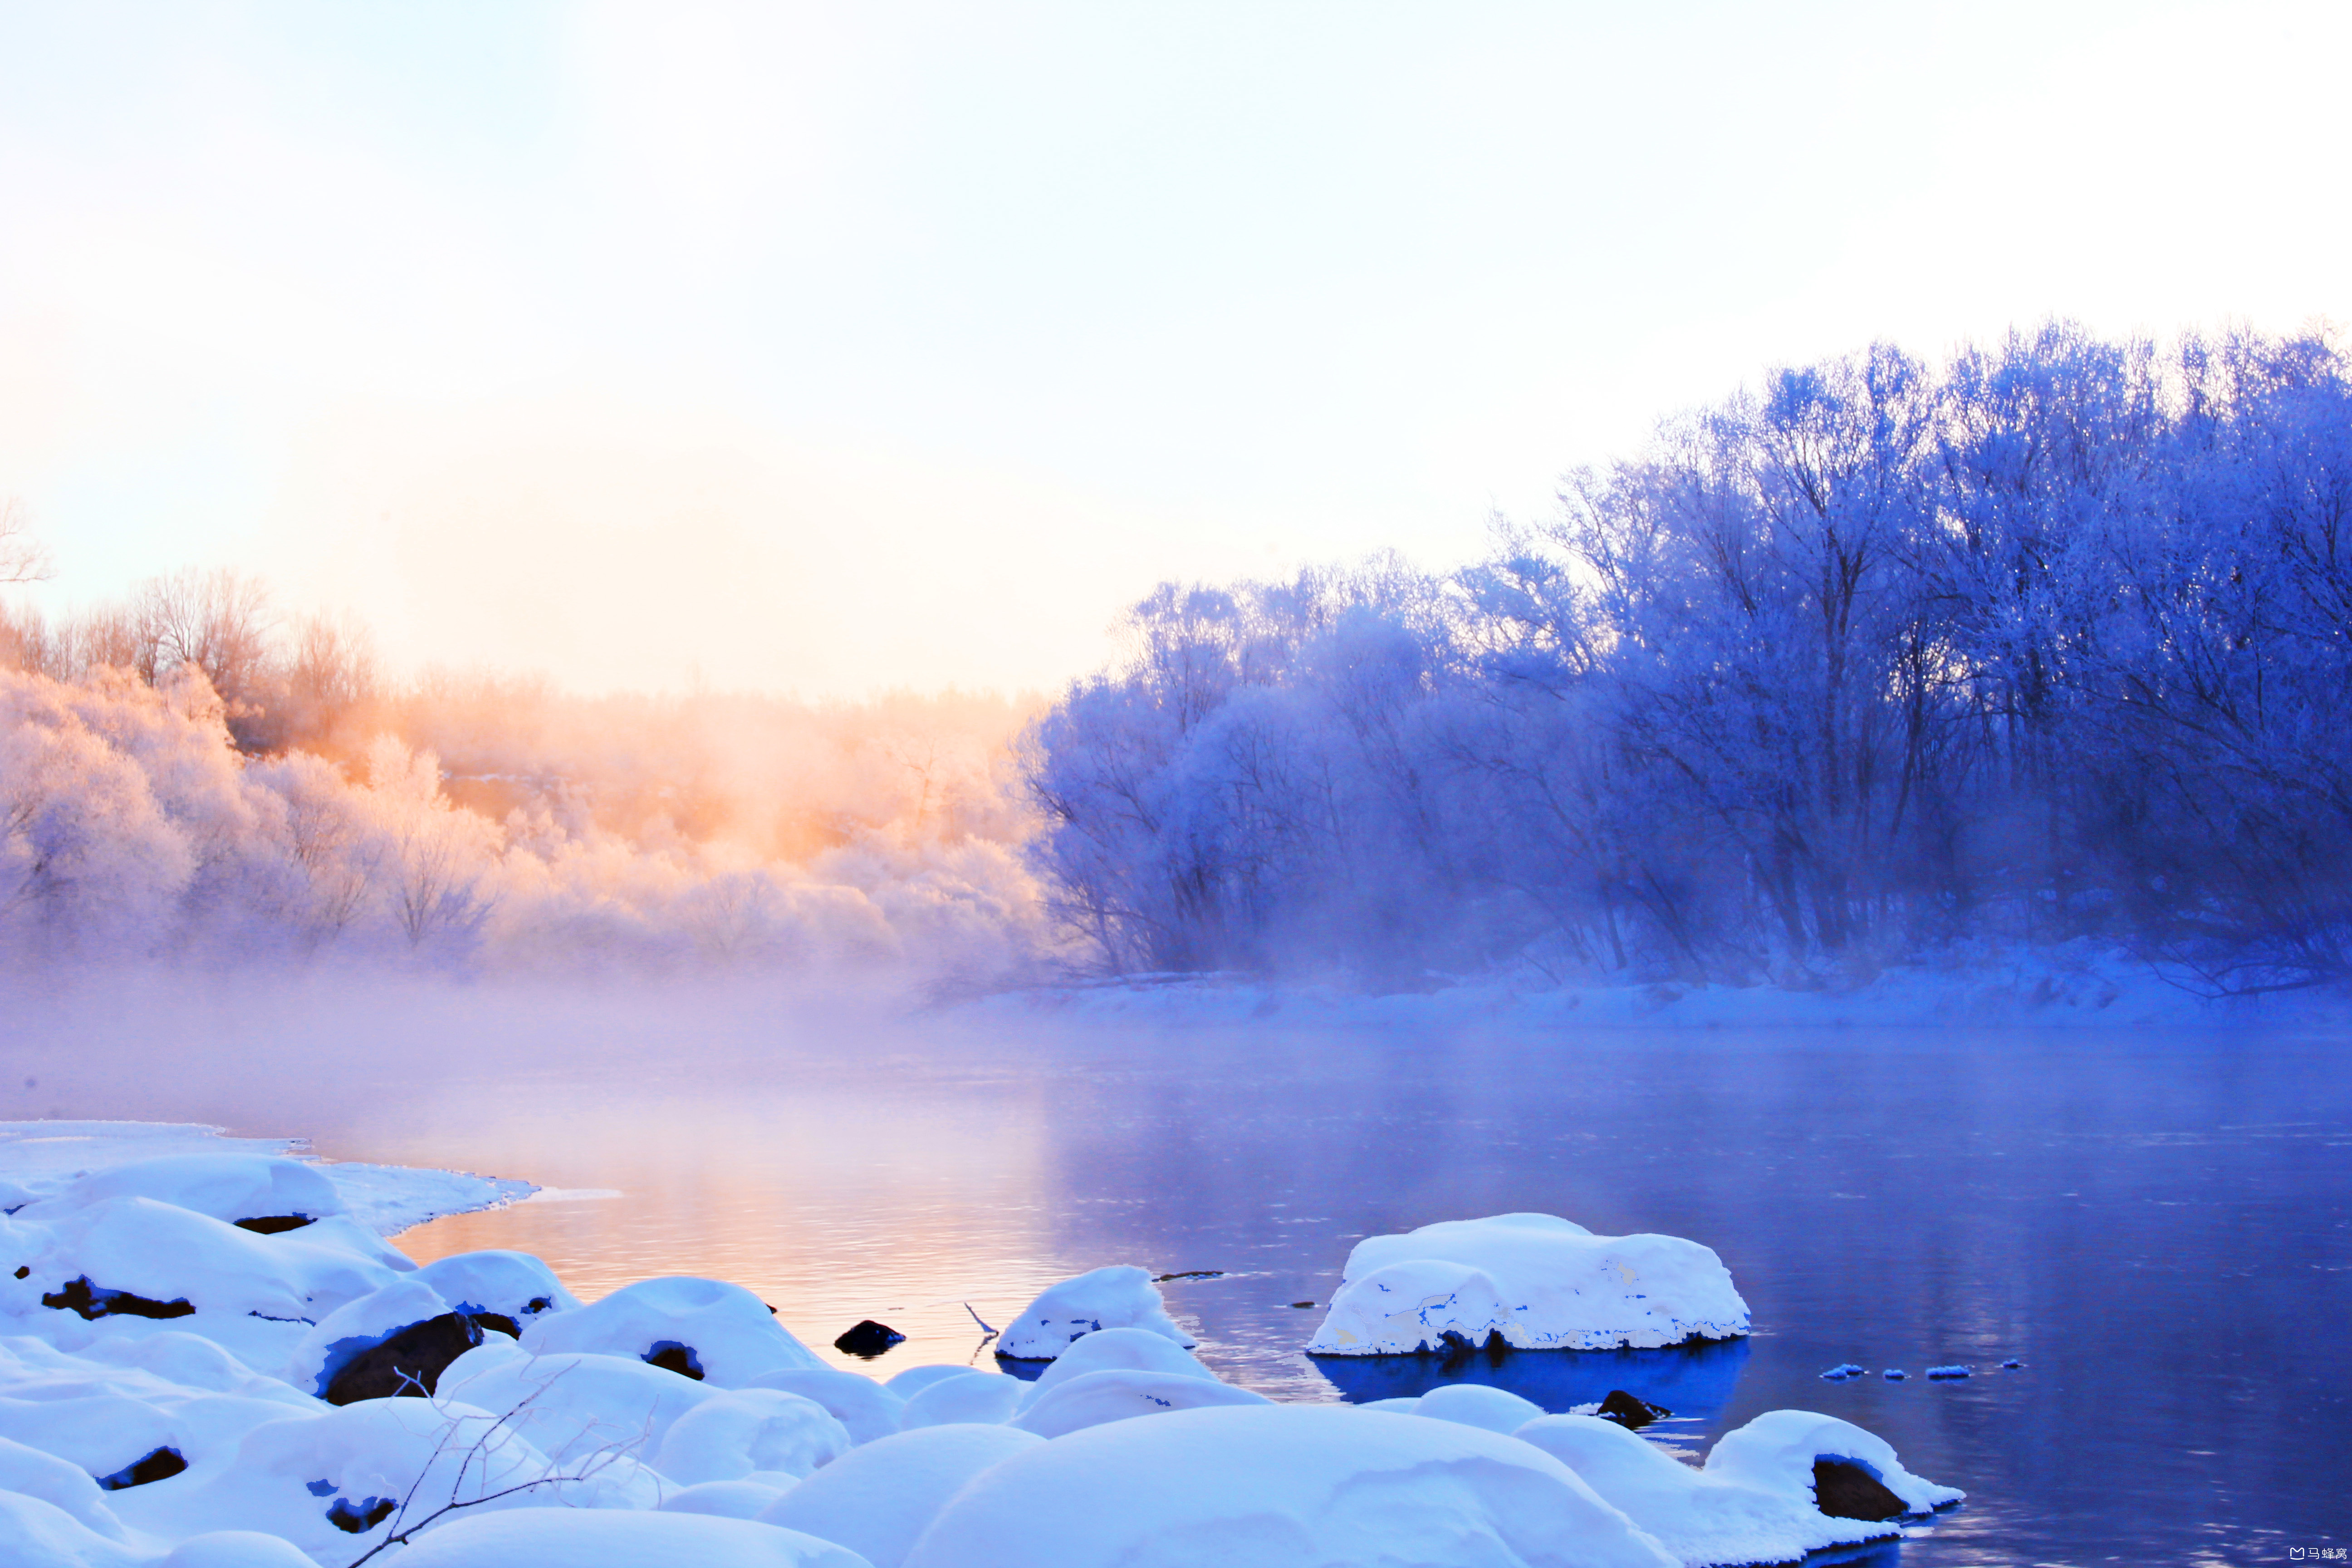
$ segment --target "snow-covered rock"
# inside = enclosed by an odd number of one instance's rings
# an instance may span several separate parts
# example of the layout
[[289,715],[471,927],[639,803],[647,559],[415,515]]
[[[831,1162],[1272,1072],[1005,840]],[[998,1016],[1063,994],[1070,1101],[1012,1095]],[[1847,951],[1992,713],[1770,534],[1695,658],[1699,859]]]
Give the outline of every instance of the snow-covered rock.
[[142,1568],[151,1559],[121,1543],[94,1532],[68,1513],[41,1499],[0,1489],[0,1561],[14,1568]]
[[770,1372],[817,1368],[824,1364],[782,1326],[758,1297],[739,1286],[700,1278],[671,1277],[641,1281],[616,1291],[592,1305],[541,1317],[524,1328],[520,1344],[531,1352],[583,1352],[632,1357],[650,1363],[657,1356],[716,1387],[740,1387]]
[[650,1462],[671,1480],[688,1486],[709,1481],[751,1479],[777,1485],[772,1477],[795,1481],[846,1452],[852,1445],[847,1429],[814,1399],[772,1389],[722,1390],[682,1415],[670,1426]]
[[284,1539],[252,1531],[209,1531],[181,1542],[154,1568],[317,1568],[310,1559]]
[[905,1400],[867,1377],[831,1368],[785,1370],[766,1373],[750,1381],[746,1387],[774,1389],[802,1395],[816,1402],[844,1425],[853,1444],[864,1444],[899,1430]]
[[1307,1347],[1311,1353],[1339,1355],[1399,1354],[1483,1344],[1493,1335],[1517,1349],[1649,1348],[1747,1334],[1749,1313],[1717,1254],[1697,1243],[1665,1236],[1599,1237],[1557,1215],[1513,1214],[1475,1220],[1441,1222],[1402,1235],[1369,1237],[1354,1247],[1326,1317]]
[[1189,1350],[1196,1342],[1168,1316],[1161,1294],[1147,1271],[1134,1266],[1114,1266],[1096,1269],[1049,1287],[1000,1333],[995,1353],[1013,1359],[1054,1359],[1087,1334],[1114,1328],[1134,1328],[1159,1334]]
[[742,1520],[682,1512],[617,1513],[534,1508],[508,1513],[458,1518],[425,1534],[398,1555],[402,1568],[872,1568],[863,1557],[843,1547],[793,1531]]
[[331,1181],[317,1167],[297,1160],[252,1154],[197,1152],[132,1161],[79,1176],[19,1211],[21,1217],[37,1222],[111,1197],[147,1197],[230,1223],[250,1222],[249,1229],[277,1225],[294,1229],[314,1221],[348,1213],[348,1205]]
[[1897,1536],[1899,1526],[1823,1516],[1808,1497],[1801,1499],[1683,1463],[1665,1449],[1613,1423],[1583,1415],[1541,1416],[1519,1428],[1516,1436],[1560,1459],[1607,1501],[1622,1510],[1687,1568],[1714,1568],[1717,1565],[1793,1563],[1813,1551]]
[[1706,1473],[1810,1504],[1815,1502],[1816,1463],[1837,1459],[1859,1467],[1912,1511],[1923,1513],[1964,1500],[1965,1491],[1930,1482],[1905,1469],[1891,1444],[1863,1428],[1834,1417],[1801,1410],[1775,1410],[1763,1415],[1720,1438],[1707,1455]]
[[1433,1389],[1414,1401],[1412,1413],[1430,1418],[1446,1420],[1500,1433],[1512,1433],[1545,1414],[1540,1406],[1506,1390],[1478,1384],[1457,1384]]
[[1215,1382],[1215,1375],[1186,1349],[1160,1334],[1143,1329],[1113,1328],[1088,1334],[1066,1350],[1030,1383],[1016,1405],[1016,1411],[1025,1411],[1054,1388],[1076,1377],[1096,1372],[1121,1369],[1167,1373]]
[[405,1328],[451,1313],[449,1302],[414,1274],[341,1307],[311,1327],[286,1363],[285,1378],[301,1391],[324,1398],[334,1377],[355,1358]]
[[520,1330],[548,1312],[577,1310],[582,1304],[541,1260],[526,1253],[491,1249],[449,1255],[425,1265],[417,1272],[417,1278],[436,1291],[454,1310],[471,1316],[494,1320],[485,1326],[507,1328],[519,1335]]
[[701,1482],[667,1494],[658,1507],[664,1511],[695,1513],[738,1519],[755,1519],[782,1498],[788,1489],[748,1479]]
[[1295,1568],[1299,1563],[1523,1564],[1528,1568],[1673,1568],[1674,1561],[1552,1457],[1516,1439],[1452,1423],[1343,1407],[1274,1405],[1194,1410],[1090,1427],[1006,1458],[969,1480],[908,1552],[902,1568]]
[[975,1475],[1043,1441],[1034,1435],[1003,1426],[950,1423],[890,1436],[843,1457],[791,1490],[761,1516],[764,1521],[841,1543],[863,1554],[877,1568],[898,1568],[940,1509]]
[[53,1454],[0,1437],[0,1490],[36,1498],[64,1511],[90,1531],[119,1543],[128,1543],[127,1531],[104,1501],[104,1492],[89,1472]]
[[503,1416],[509,1426],[558,1463],[619,1446],[646,1457],[658,1447],[673,1422],[719,1392],[714,1386],[680,1376],[632,1357],[576,1353],[534,1355],[495,1335],[444,1371],[436,1396]]
[[904,1369],[883,1383],[882,1387],[903,1403],[933,1384],[955,1376],[964,1375],[980,1370],[969,1365],[955,1363],[927,1363]]
[[1011,1424],[1049,1439],[1108,1422],[1205,1407],[1271,1404],[1263,1395],[1213,1380],[1204,1380],[1187,1374],[1112,1367],[1086,1373],[1053,1387]]
[[1027,1388],[1022,1381],[1008,1375],[967,1369],[965,1375],[933,1381],[908,1399],[900,1414],[901,1429],[910,1430],[936,1425],[1003,1422],[1009,1418]]

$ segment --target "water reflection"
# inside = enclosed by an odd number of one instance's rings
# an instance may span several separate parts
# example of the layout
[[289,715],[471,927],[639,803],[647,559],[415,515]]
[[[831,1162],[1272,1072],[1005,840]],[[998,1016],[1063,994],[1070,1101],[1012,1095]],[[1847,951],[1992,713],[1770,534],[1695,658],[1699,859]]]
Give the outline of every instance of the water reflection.
[[1563,1350],[1509,1351],[1495,1356],[1475,1349],[1455,1355],[1313,1356],[1313,1365],[1352,1404],[1394,1397],[1414,1397],[1449,1383],[1473,1383],[1501,1388],[1556,1414],[1600,1401],[1618,1388],[1672,1412],[1679,1421],[1712,1422],[1731,1405],[1739,1375],[1750,1354],[1750,1341],[1742,1339],[1648,1350],[1569,1351]]

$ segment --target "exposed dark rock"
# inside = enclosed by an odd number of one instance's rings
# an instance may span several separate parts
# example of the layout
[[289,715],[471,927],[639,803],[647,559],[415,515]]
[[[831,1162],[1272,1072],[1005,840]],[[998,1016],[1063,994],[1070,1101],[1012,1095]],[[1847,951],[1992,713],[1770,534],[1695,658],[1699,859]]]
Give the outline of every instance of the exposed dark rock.
[[520,1329],[514,1319],[505,1314],[494,1312],[476,1312],[469,1315],[474,1324],[484,1330],[494,1330],[512,1338],[519,1338]]
[[100,1489],[111,1491],[148,1484],[180,1473],[187,1468],[187,1462],[178,1451],[167,1447],[159,1447],[123,1468],[110,1475],[95,1478]]
[[677,1342],[656,1342],[641,1358],[647,1363],[697,1381],[702,1381],[705,1374],[698,1356],[691,1347]]
[[528,1315],[536,1315],[551,1309],[553,1303],[550,1298],[541,1297],[532,1299],[525,1304],[524,1312]]
[[356,1504],[340,1497],[327,1510],[326,1518],[338,1528],[352,1534],[365,1533],[391,1515],[396,1506],[394,1500],[372,1496]]
[[237,1219],[232,1222],[236,1226],[258,1234],[273,1235],[301,1228],[314,1223],[313,1216],[298,1214],[256,1216]]
[[28,1266],[21,1266],[15,1271],[14,1278],[20,1279],[29,1278],[30,1270]]
[[1817,1458],[1812,1468],[1816,1508],[1826,1516],[1876,1522],[1898,1518],[1910,1511],[1906,1504],[1865,1468],[1850,1460],[1825,1457]]
[[845,1353],[868,1358],[877,1356],[906,1339],[905,1335],[873,1320],[864,1320],[839,1336],[834,1341],[835,1348]]
[[1290,1302],[1289,1306],[1295,1309],[1312,1309],[1316,1304],[1312,1300]]
[[130,1292],[94,1287],[86,1275],[68,1282],[58,1291],[42,1295],[43,1306],[79,1312],[87,1321],[111,1315],[128,1315],[160,1320],[193,1315],[194,1309],[185,1298],[167,1302],[153,1300]]
[[440,1374],[456,1358],[481,1342],[481,1331],[465,1315],[450,1312],[407,1326],[352,1358],[333,1376],[322,1395],[329,1404],[342,1405],[374,1398],[410,1395],[422,1397],[433,1393]]
[[1600,1404],[1597,1415],[1633,1430],[1638,1430],[1656,1420],[1672,1415],[1672,1410],[1650,1403],[1622,1389],[1611,1390]]
[[1153,1283],[1192,1279],[1205,1279],[1223,1277],[1224,1270],[1192,1270],[1165,1274],[1154,1277]]

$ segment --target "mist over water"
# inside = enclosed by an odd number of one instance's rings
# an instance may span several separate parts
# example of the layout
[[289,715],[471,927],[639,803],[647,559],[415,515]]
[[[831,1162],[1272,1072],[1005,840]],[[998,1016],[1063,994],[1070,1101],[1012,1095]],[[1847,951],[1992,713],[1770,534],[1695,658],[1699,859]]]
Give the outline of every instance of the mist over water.
[[[650,1274],[702,1273],[744,1283],[829,1361],[882,1375],[929,1361],[990,1363],[963,1304],[1000,1325],[1048,1281],[1111,1261],[1226,1275],[1163,1287],[1220,1373],[1283,1399],[1376,1398],[1455,1375],[1498,1382],[1555,1407],[1625,1386],[1678,1412],[1653,1434],[1687,1451],[1770,1407],[1820,1409],[1881,1433],[1916,1471],[1969,1489],[1971,1501],[1902,1550],[1910,1562],[2240,1560],[2341,1529],[2340,1478],[2352,1461],[2352,1354],[2328,1327],[2352,1307],[2352,1098],[2333,1068],[2342,1036],[2275,1031],[1656,1030],[1100,1025],[990,1011],[911,1012],[863,993],[825,996],[769,985],[265,984],[156,982],[14,1001],[8,1113],[211,1119],[244,1134],[307,1133],[326,1157],[455,1166],[570,1190],[503,1210],[436,1221],[400,1238],[420,1259],[486,1246],[536,1251],[586,1298]],[[1526,1209],[1562,1214],[1605,1234],[1658,1229],[1715,1247],[1755,1311],[1754,1339],[1698,1352],[1312,1363],[1300,1349],[1353,1241],[1443,1218]],[[870,1364],[831,1351],[832,1336],[871,1316],[910,1338]],[[1967,1383],[1928,1384],[1924,1368],[1956,1361],[1978,1369]],[[1834,1385],[1817,1373],[1850,1360],[1872,1375]]]

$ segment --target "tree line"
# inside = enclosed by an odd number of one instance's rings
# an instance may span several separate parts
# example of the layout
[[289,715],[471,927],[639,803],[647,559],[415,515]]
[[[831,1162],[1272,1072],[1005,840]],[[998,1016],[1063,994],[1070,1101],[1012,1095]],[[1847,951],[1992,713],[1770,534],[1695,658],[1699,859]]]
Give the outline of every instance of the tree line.
[[2346,979],[2352,957],[2352,364],[2324,335],[2111,342],[2061,323],[1931,365],[1891,346],[1769,375],[1755,389],[1664,425],[1642,454],[1568,476],[1551,518],[1499,530],[1488,558],[1445,574],[1391,560],[1220,587],[1166,584],[1131,611],[1127,658],[1071,689],[1029,735],[1029,786],[1048,825],[1034,849],[1061,921],[1112,970],[1307,969],[1373,979],[1504,965],[1568,973],[1793,983],[1970,943],[2095,942],[2131,949],[2201,988],[2240,992]]

